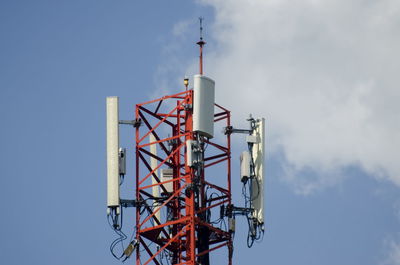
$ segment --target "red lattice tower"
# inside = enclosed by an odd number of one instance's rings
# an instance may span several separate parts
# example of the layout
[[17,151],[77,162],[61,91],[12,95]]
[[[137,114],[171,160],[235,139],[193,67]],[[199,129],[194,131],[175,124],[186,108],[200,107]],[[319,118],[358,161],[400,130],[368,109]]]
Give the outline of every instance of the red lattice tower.
[[[209,264],[214,253],[225,252],[228,264],[232,264],[232,237],[227,227],[221,226],[210,220],[210,216],[214,217],[219,216],[220,207],[231,205],[231,157],[230,134],[225,135],[221,134],[223,143],[218,143],[215,139],[211,140],[193,131],[193,89],[183,92],[136,105],[136,118],[142,125],[136,127],[136,200],[140,206],[136,208],[136,239],[139,244],[136,250],[136,265],[156,264],[160,265],[166,254],[172,264]],[[203,158],[197,163],[203,163],[200,167],[194,168],[189,160],[187,141],[201,142],[200,149]],[[214,123],[217,128],[230,126],[230,111],[220,106],[215,103]],[[172,171],[172,177],[166,180],[161,178],[157,172],[166,169]],[[153,144],[160,151],[156,154],[149,149]],[[161,195],[157,196],[151,191],[157,186]],[[153,168],[150,160],[157,161],[157,165]]]

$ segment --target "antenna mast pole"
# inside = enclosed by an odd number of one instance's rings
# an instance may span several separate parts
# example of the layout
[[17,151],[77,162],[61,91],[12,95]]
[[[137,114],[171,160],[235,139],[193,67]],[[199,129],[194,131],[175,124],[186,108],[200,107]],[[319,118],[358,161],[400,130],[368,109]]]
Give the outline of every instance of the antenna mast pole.
[[202,27],[203,18],[201,17],[199,17],[200,27],[200,40],[196,43],[198,44],[200,48],[199,63],[199,71],[200,75],[203,75],[203,47],[206,43],[207,42],[203,41],[203,25]]

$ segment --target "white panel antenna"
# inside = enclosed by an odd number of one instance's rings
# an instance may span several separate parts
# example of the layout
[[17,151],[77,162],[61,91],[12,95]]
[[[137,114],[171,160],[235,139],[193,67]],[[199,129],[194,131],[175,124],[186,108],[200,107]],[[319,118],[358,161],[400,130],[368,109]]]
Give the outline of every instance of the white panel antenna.
[[120,192],[119,187],[119,128],[118,97],[107,97],[106,101],[107,125],[107,206],[113,208],[120,206],[120,200],[119,196]]
[[[152,187],[152,195],[155,197],[160,197],[159,187],[161,186],[157,185]],[[151,144],[150,147],[150,153],[156,156],[157,154],[157,144]],[[157,159],[156,159],[153,157],[151,157],[150,160],[152,170],[154,170],[157,166]],[[149,138],[149,142],[151,143],[156,142],[156,139],[154,135],[150,133]],[[161,220],[161,211],[157,211],[155,215],[160,222]],[[152,174],[152,183],[153,185],[158,184],[158,183],[155,177]],[[157,170],[153,173],[158,177],[159,177],[158,172],[158,170]],[[158,206],[157,205],[154,209],[154,212],[160,207]]]
[[265,166],[264,168],[265,150],[265,119],[261,118],[256,120],[256,127],[253,134],[257,138],[257,142],[253,146],[252,152],[254,163],[255,181],[252,181],[252,192],[254,197],[253,204],[254,210],[253,214],[253,218],[257,220],[260,225],[264,224],[264,174]]

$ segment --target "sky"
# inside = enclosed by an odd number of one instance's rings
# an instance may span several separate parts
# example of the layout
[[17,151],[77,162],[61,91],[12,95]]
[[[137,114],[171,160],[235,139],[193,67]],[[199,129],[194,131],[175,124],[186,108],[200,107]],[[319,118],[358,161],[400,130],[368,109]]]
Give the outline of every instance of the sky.
[[[349,265],[358,264],[385,265],[400,264],[400,169],[397,152],[400,148],[400,93],[398,89],[400,62],[400,2],[393,0],[309,0],[299,1],[277,0],[257,0],[141,1],[123,0],[17,1],[5,0],[0,2],[0,111],[1,115],[0,148],[1,189],[0,260],[2,264],[68,265],[73,264],[120,264],[109,252],[109,245],[115,237],[106,221],[105,97],[120,96],[120,115],[122,119],[132,119],[135,104],[170,93],[182,91],[182,78],[197,72],[198,16],[205,17],[205,74],[216,80],[216,101],[232,111],[234,125],[242,126],[249,113],[266,119],[267,146],[265,198],[266,208],[266,231],[263,241],[248,249],[244,240],[246,232],[239,231],[235,239],[234,264],[270,264],[279,265],[306,264]],[[243,140],[235,136],[232,158],[234,162],[234,190],[239,191],[238,162]],[[129,149],[133,147],[133,130],[123,128],[120,141]],[[133,171],[129,164],[124,196],[133,196]],[[223,256],[215,258],[216,263],[223,264]],[[127,213],[127,228],[133,218]],[[234,200],[241,201],[241,194],[237,192]]]

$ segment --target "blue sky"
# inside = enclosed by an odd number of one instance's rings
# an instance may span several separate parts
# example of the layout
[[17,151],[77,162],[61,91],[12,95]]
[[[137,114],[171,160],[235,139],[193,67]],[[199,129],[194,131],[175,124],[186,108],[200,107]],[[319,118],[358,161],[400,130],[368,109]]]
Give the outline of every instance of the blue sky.
[[[132,118],[135,104],[166,93],[180,91],[181,77],[195,73],[197,56],[197,16],[205,16],[206,52],[205,65],[207,73],[216,80],[217,100],[232,111],[238,125],[250,112],[267,118],[267,146],[266,215],[267,229],[263,242],[247,250],[243,234],[238,233],[235,242],[235,264],[323,264],[400,264],[400,208],[399,171],[395,149],[399,148],[397,92],[393,90],[399,82],[396,73],[399,60],[398,45],[398,3],[384,0],[380,6],[373,6],[367,1],[327,1],[325,6],[319,2],[307,1],[292,6],[286,1],[270,1],[269,5],[261,1],[156,1],[1,1],[0,6],[0,108],[2,120],[0,157],[1,179],[0,260],[2,264],[118,264],[107,250],[114,236],[106,221],[105,96],[120,96],[121,118]],[[126,129],[122,132],[123,144],[131,148],[133,131]],[[238,143],[232,160],[238,162],[240,147]],[[355,9],[361,18],[354,20]]]

